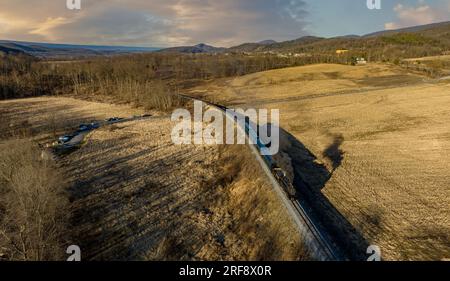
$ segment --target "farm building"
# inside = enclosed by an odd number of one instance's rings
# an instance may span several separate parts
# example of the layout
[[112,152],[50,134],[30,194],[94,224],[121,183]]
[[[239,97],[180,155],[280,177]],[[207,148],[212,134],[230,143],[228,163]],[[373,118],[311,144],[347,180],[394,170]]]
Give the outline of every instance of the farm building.
[[346,49],[338,49],[337,51],[336,49],[336,54],[338,54],[338,55],[347,53],[349,51]]

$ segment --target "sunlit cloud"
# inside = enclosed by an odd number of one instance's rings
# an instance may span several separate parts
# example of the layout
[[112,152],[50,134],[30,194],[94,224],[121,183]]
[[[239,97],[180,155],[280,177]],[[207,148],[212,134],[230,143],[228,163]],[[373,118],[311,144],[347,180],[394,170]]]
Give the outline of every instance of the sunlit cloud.
[[[31,41],[85,44],[155,46],[160,47],[204,43],[227,47],[243,43],[271,39],[279,41],[293,39],[309,34],[308,29],[312,24],[308,21],[311,0],[82,0],[81,10],[67,10],[65,0],[0,0],[0,39]],[[450,9],[450,0],[420,0],[414,5],[397,5],[391,13],[395,13],[395,20],[384,25],[388,29],[448,20]],[[438,1],[442,7],[429,3]],[[342,32],[352,33],[343,27]]]
[[52,17],[48,18],[43,22],[39,24],[37,24],[36,28],[33,29],[29,31],[29,34],[32,34],[39,35],[51,41],[56,40],[59,38],[55,36],[52,31],[59,26],[66,24],[71,22],[71,21],[63,17],[51,18]]
[[185,44],[206,43],[225,46],[266,39],[283,40],[295,38],[305,35],[307,8],[303,0],[254,0],[250,1],[234,0],[219,1],[215,0],[154,0],[150,1],[138,0],[83,0],[81,11],[71,11],[66,8],[65,1],[45,0],[0,0],[1,11],[0,12],[0,39],[31,40],[92,44],[122,44],[164,46]]
[[429,24],[435,22],[446,21],[450,19],[449,12],[450,14],[450,0],[447,7],[432,7],[426,3],[426,1],[422,0],[417,2],[417,6],[408,6],[400,4],[396,5],[394,8],[397,17],[397,21],[393,22],[389,22],[385,24],[385,29],[388,30],[401,28],[411,26]]
[[27,21],[15,18],[13,18],[0,14],[0,35],[2,31],[3,32],[9,32],[13,31],[17,29],[20,29],[28,27],[29,25]]

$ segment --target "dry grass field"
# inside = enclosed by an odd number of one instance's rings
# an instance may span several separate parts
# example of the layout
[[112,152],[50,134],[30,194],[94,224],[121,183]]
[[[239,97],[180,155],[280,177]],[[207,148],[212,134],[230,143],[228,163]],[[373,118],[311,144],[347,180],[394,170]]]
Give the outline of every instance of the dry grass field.
[[425,72],[437,74],[436,76],[440,77],[445,80],[450,79],[450,55],[443,55],[439,56],[432,56],[417,58],[406,59],[402,61],[402,66],[403,66],[409,69],[413,69]]
[[110,117],[119,116],[127,117],[144,113],[144,111],[139,109],[135,109],[125,105],[116,105],[83,100],[67,97],[38,97],[37,98],[6,100],[0,102],[0,116],[2,116],[3,121],[0,126],[2,138],[9,137],[4,135],[15,131],[28,130],[33,140],[39,143],[43,144],[54,141],[57,136],[76,130],[81,123],[103,120]]
[[[89,134],[83,146],[70,154],[57,157],[56,163],[65,180],[64,188],[69,200],[67,225],[65,231],[66,243],[80,245],[83,260],[289,260],[308,259],[308,255],[304,252],[299,235],[250,152],[245,146],[176,146],[172,143],[170,135],[172,124],[168,115],[154,115],[154,118],[123,123],[101,128]],[[120,106],[61,97],[41,97],[0,102],[0,112],[5,124],[2,139],[15,138],[20,135],[16,128],[28,128],[32,140],[41,144],[51,142],[55,136],[70,131],[78,124],[114,116],[127,117],[144,112],[124,105]],[[10,131],[16,132],[7,136]]]
[[263,72],[236,78],[221,80],[193,89],[191,94],[226,104],[245,107],[279,108],[281,116],[281,127],[285,130],[283,151],[291,157],[295,172],[296,182],[302,196],[302,201],[313,208],[320,223],[329,228],[333,240],[338,241],[350,252],[365,253],[367,245],[379,245],[385,260],[439,260],[450,257],[450,83],[443,81],[433,80],[407,71],[400,67],[381,64],[370,64],[360,67],[322,64]]
[[223,79],[192,89],[191,93],[207,97],[212,100],[228,104],[236,104],[255,105],[296,100],[327,95],[341,95],[377,89],[394,88],[408,84],[420,84],[425,79],[417,74],[406,73],[404,68],[381,64],[372,64],[361,67],[354,67],[346,65],[322,64],[313,65],[275,70],[251,74],[233,79]]

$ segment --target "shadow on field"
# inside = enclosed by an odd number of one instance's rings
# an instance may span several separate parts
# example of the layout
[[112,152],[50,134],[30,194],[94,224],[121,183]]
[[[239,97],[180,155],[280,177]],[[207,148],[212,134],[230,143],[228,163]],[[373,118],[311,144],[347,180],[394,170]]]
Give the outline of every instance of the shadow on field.
[[330,179],[334,172],[341,164],[344,158],[344,153],[340,148],[343,142],[344,142],[344,138],[341,133],[337,135],[333,135],[333,143],[327,147],[323,153],[323,156],[329,159],[332,163],[333,170],[332,170],[330,174]]
[[[162,181],[158,174],[165,168],[183,160],[184,150],[149,162],[146,156],[163,148],[162,146],[154,146],[136,152],[123,155],[122,151],[126,151],[139,144],[130,137],[126,136],[100,142],[91,140],[90,146],[96,149],[86,149],[76,157],[72,155],[70,160],[65,158],[62,159],[71,179],[70,198],[72,209],[70,216],[71,232],[71,240],[82,248],[84,260],[129,260],[156,259],[181,260],[192,259],[202,236],[196,224],[186,223],[199,206],[193,204],[192,194],[201,197],[193,190],[185,191],[182,187]],[[186,246],[181,242],[172,239],[172,235],[184,237],[193,243]],[[163,241],[165,249],[156,251]],[[157,253],[158,255],[147,256],[147,253]],[[192,157],[201,157],[201,155],[188,155]],[[204,194],[205,199],[210,194]],[[200,236],[195,238],[194,233]]]
[[362,235],[358,231],[332,204],[322,192],[323,189],[335,170],[341,165],[345,153],[339,148],[345,139],[340,135],[334,136],[334,141],[324,152],[324,156],[330,159],[333,166],[333,170],[329,171],[324,164],[319,163],[314,155],[298,140],[292,135],[280,127],[280,135],[283,140],[281,146],[281,150],[290,156],[294,170],[294,185],[299,193],[299,201],[309,213],[311,217],[318,227],[328,236],[328,240],[338,248],[343,256],[351,260],[367,260],[366,251],[369,245]]

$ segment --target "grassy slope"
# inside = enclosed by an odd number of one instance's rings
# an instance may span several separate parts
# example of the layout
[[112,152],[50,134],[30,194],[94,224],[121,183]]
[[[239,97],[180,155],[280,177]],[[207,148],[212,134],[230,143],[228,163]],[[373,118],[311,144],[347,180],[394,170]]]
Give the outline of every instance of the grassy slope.
[[336,238],[341,233],[361,233],[369,244],[380,245],[384,259],[422,259],[426,260],[448,258],[449,224],[449,199],[450,137],[448,104],[450,100],[450,84],[443,82],[433,82],[415,74],[410,74],[398,67],[378,64],[361,67],[334,65],[317,65],[264,72],[233,79],[220,80],[194,90],[192,94],[205,95],[211,99],[230,104],[238,103],[247,106],[281,109],[281,126],[295,137],[283,149],[292,157],[297,177],[309,183],[311,202],[319,210],[323,221],[337,229]]
[[[161,116],[145,122],[136,121],[98,130],[90,135],[87,142],[81,149],[58,160],[70,187],[70,225],[68,232],[70,243],[80,245],[85,260],[167,259],[172,260],[285,260],[308,259],[307,254],[303,252],[299,236],[258,167],[254,168],[255,161],[245,146],[220,147],[210,146],[174,146],[169,135],[172,125],[169,116]],[[79,100],[68,98],[43,97],[0,102],[0,111],[7,122],[19,127],[25,123],[34,133],[34,140],[45,143],[52,139],[53,131],[61,133],[79,123],[115,116],[129,116],[143,112],[127,107]]]

